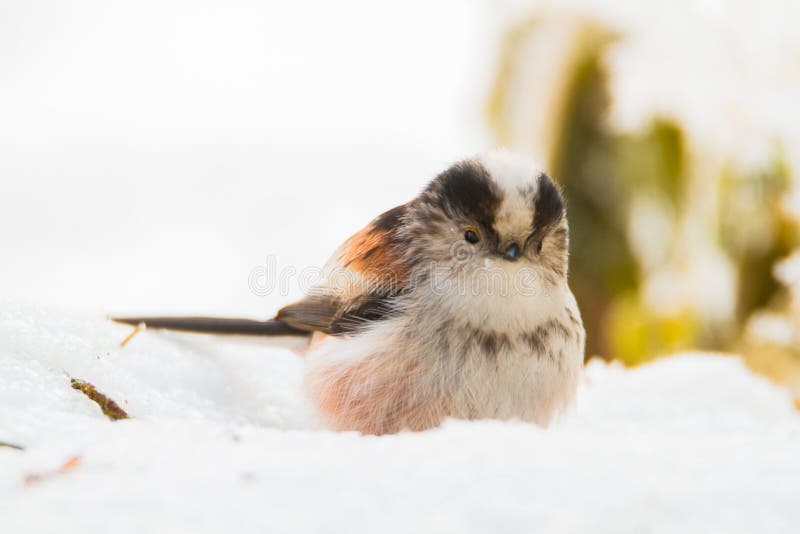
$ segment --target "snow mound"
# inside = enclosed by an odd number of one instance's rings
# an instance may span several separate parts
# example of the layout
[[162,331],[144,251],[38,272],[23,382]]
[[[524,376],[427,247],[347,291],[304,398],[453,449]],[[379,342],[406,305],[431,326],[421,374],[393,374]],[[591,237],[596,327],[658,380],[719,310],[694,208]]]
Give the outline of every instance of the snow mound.
[[[576,406],[549,430],[514,421],[450,421],[435,431],[374,437],[316,429],[301,393],[302,361],[285,350],[232,344],[211,338],[145,331],[120,348],[130,329],[96,317],[76,316],[8,302],[0,304],[0,441],[25,447],[23,451],[0,446],[0,521],[4,532],[338,532],[701,532],[794,532],[800,521],[800,457],[797,453],[800,419],[787,393],[749,372],[737,357],[693,354],[665,359],[633,370],[597,362],[589,364]],[[124,408],[133,418],[111,423],[93,402],[69,386],[69,376],[89,381]],[[25,481],[32,474],[44,475],[37,481]],[[76,456],[70,468],[58,469]]]

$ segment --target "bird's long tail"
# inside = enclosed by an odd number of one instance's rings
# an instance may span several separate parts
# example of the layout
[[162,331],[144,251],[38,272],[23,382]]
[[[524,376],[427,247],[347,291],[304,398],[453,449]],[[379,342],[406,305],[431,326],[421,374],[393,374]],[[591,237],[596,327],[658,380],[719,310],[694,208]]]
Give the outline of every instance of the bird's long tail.
[[197,317],[113,317],[110,319],[116,322],[135,326],[143,324],[148,328],[161,329],[186,332],[223,335],[280,337],[278,336],[306,337],[310,336],[309,332],[294,328],[279,320],[275,319],[263,321],[235,318]]

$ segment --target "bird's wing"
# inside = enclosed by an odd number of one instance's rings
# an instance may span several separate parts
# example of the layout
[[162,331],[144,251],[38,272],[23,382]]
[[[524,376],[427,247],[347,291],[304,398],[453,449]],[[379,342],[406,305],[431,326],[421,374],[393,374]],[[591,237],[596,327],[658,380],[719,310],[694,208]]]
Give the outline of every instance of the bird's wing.
[[311,332],[316,331],[332,335],[349,333],[368,323],[381,320],[391,315],[395,299],[407,289],[409,284],[409,274],[406,260],[403,253],[404,243],[397,231],[407,210],[407,205],[401,205],[380,215],[366,227],[348,239],[334,254],[326,265],[324,278],[306,297],[281,309],[275,319],[295,329]]
[[408,288],[408,270],[403,252],[404,244],[397,231],[408,208],[403,204],[382,214],[361,231],[349,238],[335,253],[326,265],[324,279],[303,299],[280,310],[275,318],[265,321],[209,317],[129,317],[111,318],[117,322],[136,325],[144,322],[148,327],[199,333],[276,337],[287,336],[307,337],[315,332],[336,335],[353,332],[365,324],[389,317],[394,309],[392,302]]

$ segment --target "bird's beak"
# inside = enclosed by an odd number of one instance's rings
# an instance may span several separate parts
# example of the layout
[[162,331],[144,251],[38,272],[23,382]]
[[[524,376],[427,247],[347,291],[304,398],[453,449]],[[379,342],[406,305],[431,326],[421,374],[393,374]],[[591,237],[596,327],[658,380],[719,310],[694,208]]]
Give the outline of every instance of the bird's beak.
[[511,261],[515,261],[519,258],[520,254],[520,248],[518,244],[513,242],[506,246],[506,247],[502,252],[502,256],[507,260]]

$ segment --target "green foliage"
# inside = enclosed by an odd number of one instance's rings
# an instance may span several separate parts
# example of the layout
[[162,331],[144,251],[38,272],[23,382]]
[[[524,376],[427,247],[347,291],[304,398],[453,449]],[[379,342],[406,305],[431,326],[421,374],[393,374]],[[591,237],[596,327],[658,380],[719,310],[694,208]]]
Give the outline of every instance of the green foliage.
[[737,173],[727,168],[723,174],[720,189],[720,216],[719,237],[724,248],[736,265],[740,275],[737,296],[737,320],[744,321],[756,310],[770,305],[781,291],[781,286],[774,276],[773,267],[777,261],[787,256],[797,244],[796,223],[788,217],[779,206],[790,185],[790,176],[788,168],[782,158],[776,157],[771,167],[748,174]]

